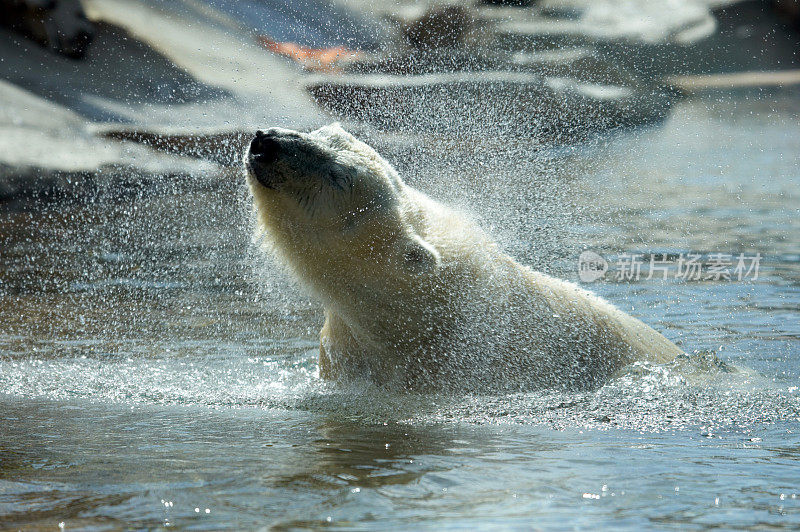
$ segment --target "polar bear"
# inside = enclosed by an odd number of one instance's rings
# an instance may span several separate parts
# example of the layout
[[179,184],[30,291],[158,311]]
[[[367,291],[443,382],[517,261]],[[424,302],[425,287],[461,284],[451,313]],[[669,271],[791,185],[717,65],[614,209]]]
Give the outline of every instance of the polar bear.
[[278,128],[257,132],[244,154],[245,175],[252,195],[258,227],[278,258],[324,307],[325,322],[320,335],[319,373],[322,378],[336,380],[368,380],[380,386],[422,391],[513,391],[540,388],[590,389],[601,385],[619,369],[638,359],[666,362],[683,352],[658,332],[579,286],[532,270],[515,262],[483,231],[467,217],[405,184],[393,167],[373,149],[335,124],[307,133]]

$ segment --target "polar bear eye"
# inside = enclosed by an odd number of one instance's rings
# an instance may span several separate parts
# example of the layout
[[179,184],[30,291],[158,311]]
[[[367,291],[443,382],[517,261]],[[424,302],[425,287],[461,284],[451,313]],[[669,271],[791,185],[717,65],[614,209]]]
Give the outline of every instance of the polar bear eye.
[[328,172],[328,178],[332,186],[340,190],[351,190],[357,173],[354,169],[339,165],[333,165]]
[[333,188],[340,190],[344,190],[343,181],[335,172],[332,171],[328,173],[328,181]]

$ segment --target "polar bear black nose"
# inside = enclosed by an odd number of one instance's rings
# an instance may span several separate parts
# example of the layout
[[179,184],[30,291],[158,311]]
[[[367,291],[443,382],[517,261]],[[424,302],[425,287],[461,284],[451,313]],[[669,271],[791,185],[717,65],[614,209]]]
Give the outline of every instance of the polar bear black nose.
[[261,161],[266,162],[270,162],[275,160],[280,150],[280,145],[273,132],[265,133],[259,129],[250,144],[250,152],[251,156],[256,157]]

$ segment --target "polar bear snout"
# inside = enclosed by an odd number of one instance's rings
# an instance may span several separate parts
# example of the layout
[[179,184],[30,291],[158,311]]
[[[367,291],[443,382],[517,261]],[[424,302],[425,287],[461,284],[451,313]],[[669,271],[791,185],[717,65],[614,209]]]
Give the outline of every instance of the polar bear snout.
[[274,162],[278,157],[281,147],[275,131],[271,130],[265,133],[259,129],[250,144],[249,153],[251,159],[255,159],[258,163],[263,164]]
[[285,142],[288,138],[280,128],[273,128],[265,132],[259,129],[249,144],[243,159],[244,166],[252,178],[264,187],[270,189],[275,189],[277,184],[281,181],[280,174],[276,166],[286,151]]

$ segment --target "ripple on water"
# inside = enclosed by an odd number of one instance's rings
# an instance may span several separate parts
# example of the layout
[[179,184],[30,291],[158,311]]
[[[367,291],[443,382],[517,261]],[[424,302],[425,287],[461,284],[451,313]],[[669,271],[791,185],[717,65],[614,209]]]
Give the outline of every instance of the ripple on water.
[[30,398],[56,400],[74,399],[131,404],[188,405],[205,407],[281,409],[320,412],[366,422],[389,420],[410,423],[447,422],[546,425],[555,428],[619,428],[654,432],[695,427],[740,428],[758,424],[800,420],[800,393],[797,386],[772,382],[752,371],[724,364],[712,353],[695,353],[665,365],[636,362],[624,370],[622,374],[598,390],[590,392],[541,391],[500,395],[435,395],[411,393],[391,393],[368,384],[337,385],[319,380],[313,345],[301,342],[294,357],[272,357],[188,356],[168,358],[102,358],[88,357],[48,359],[30,358],[0,361],[0,390],[9,395]]

